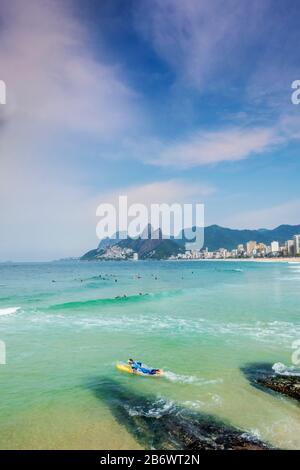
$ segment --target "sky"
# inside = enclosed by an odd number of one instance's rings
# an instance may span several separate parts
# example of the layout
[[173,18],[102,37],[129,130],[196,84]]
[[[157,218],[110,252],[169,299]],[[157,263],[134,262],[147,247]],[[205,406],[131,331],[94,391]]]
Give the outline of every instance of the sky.
[[272,228],[282,224],[300,224],[300,157],[300,106],[291,103],[292,82],[300,78],[299,20],[300,4],[298,0],[186,0],[25,0],[0,0],[0,79],[6,83],[6,104],[0,107],[0,260],[45,260],[80,255],[98,245],[96,208],[101,203],[117,200],[118,195],[128,195],[130,203],[203,203],[205,207],[205,225],[216,224],[233,228]]

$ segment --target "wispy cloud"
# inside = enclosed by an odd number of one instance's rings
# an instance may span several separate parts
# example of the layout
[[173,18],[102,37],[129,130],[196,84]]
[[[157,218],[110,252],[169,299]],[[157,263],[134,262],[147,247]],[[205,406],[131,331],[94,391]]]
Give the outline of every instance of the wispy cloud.
[[101,59],[99,50],[96,58],[88,33],[72,14],[71,3],[54,0],[2,0],[0,8],[1,22],[0,42],[1,46],[0,63],[1,77],[7,84],[7,104],[0,107],[0,210],[1,214],[0,259],[41,259],[78,253],[86,244],[95,240],[94,223],[95,208],[92,191],[81,180],[81,172],[84,166],[87,149],[82,147],[82,159],[80,167],[73,165],[72,152],[83,144],[81,138],[94,138],[99,143],[125,136],[133,124],[137,126],[141,119],[136,104],[136,95],[126,83],[123,72],[118,65],[108,65],[106,56],[105,61]]
[[240,213],[227,217],[222,223],[226,226],[234,228],[273,228],[281,224],[299,224],[300,204],[300,199],[295,199],[283,203],[268,207],[258,208],[254,210],[246,210]]
[[[133,204],[141,204],[148,209],[148,221],[146,216],[143,225],[150,221],[151,209],[151,204],[177,204],[182,205],[187,203],[194,204],[202,204],[212,195],[216,192],[216,188],[210,184],[206,184],[202,182],[194,183],[189,182],[183,179],[169,179],[171,180],[154,181],[150,183],[139,185],[125,186],[115,191],[105,193],[97,195],[97,205],[104,203],[110,203],[115,207],[118,218],[122,208],[119,208],[119,196],[123,195],[127,197],[128,208]],[[156,229],[160,226],[155,224],[152,228]]]
[[182,88],[190,88],[203,95],[208,92],[218,94],[220,98],[220,108],[222,104],[222,96],[229,96],[259,113],[282,112],[283,107],[289,107],[289,89],[291,82],[298,77],[299,51],[295,46],[299,41],[299,30],[295,19],[299,16],[299,3],[292,0],[288,0],[284,3],[267,0],[252,0],[251,2],[239,0],[188,1],[176,0],[141,0],[135,10],[135,25],[140,34],[151,46],[160,59],[174,72],[176,85]]
[[[270,5],[269,1],[262,2],[258,0],[250,2],[242,2],[238,0],[229,0],[225,2],[221,0],[208,1],[190,0],[186,2],[179,0],[142,0],[139,4],[136,15],[136,26],[139,31],[153,46],[158,55],[168,63],[176,72],[179,78],[183,78],[196,87],[201,89],[213,75],[224,72],[233,73],[236,64],[242,64],[247,47],[254,40],[258,40],[263,31],[263,21]],[[223,75],[215,75],[214,80],[218,77],[218,81],[222,84]]]
[[165,203],[169,204],[176,203],[182,203],[195,202],[202,203],[205,198],[215,193],[216,189],[215,187],[209,184],[201,182],[199,183],[188,183],[183,179],[172,179],[168,180],[154,181],[150,183],[139,185],[124,186],[123,188],[118,188],[118,191],[108,192],[97,196],[98,204],[105,202],[112,203],[116,205],[118,204],[118,197],[123,194],[127,196],[129,204],[140,203],[150,207],[151,204],[158,204]]
[[272,129],[264,128],[257,128],[245,129],[236,127],[224,130],[209,132],[200,131],[195,133],[185,140],[173,143],[165,148],[157,157],[150,160],[151,163],[161,166],[173,166],[181,168],[188,168],[203,165],[215,164],[221,162],[237,161],[245,159],[254,154],[260,153],[269,149],[276,143],[277,137]]
[[1,20],[3,24],[1,35],[1,49],[0,64],[1,74],[7,85],[8,93],[6,116],[8,123],[21,119],[34,125],[47,126],[48,132],[54,126],[64,130],[87,131],[103,135],[126,129],[137,120],[134,105],[135,93],[128,87],[121,76],[123,72],[116,66],[109,65],[94,58],[89,40],[86,32],[72,15],[65,2],[29,0],[25,3],[21,0],[4,0],[1,4]]
[[140,153],[147,162],[157,166],[184,169],[207,165],[213,165],[224,162],[233,162],[245,160],[255,155],[264,155],[290,142],[297,142],[300,138],[300,118],[297,111],[283,114],[271,125],[258,127],[246,116],[239,117],[235,120],[239,119],[243,121],[243,125],[238,125],[222,127],[217,130],[199,130],[175,140],[164,142],[157,139],[149,142],[146,147],[146,151]]

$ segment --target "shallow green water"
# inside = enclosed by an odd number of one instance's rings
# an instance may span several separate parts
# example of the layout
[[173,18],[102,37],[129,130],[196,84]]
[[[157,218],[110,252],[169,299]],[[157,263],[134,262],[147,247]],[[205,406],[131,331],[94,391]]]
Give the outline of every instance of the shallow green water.
[[[100,388],[110,378],[138,394],[148,394],[217,416],[244,430],[253,432],[276,446],[300,449],[300,407],[291,400],[254,389],[239,369],[249,362],[282,362],[290,366],[293,340],[300,339],[300,265],[279,263],[214,262],[71,262],[0,265],[0,339],[6,343],[7,365],[0,365],[0,448],[140,448],[135,438],[112,414],[108,400],[99,399],[93,384]],[[166,379],[139,378],[120,374],[113,368],[116,360],[125,360],[130,356],[168,371]]]

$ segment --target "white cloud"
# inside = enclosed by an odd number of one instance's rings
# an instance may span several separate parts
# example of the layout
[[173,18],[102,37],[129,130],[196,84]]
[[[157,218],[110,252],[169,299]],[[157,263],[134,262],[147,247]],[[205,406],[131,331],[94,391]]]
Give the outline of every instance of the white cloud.
[[273,228],[281,224],[299,224],[300,204],[300,200],[296,199],[273,206],[248,211],[246,210],[241,213],[229,217],[222,223],[226,226],[233,228]]
[[173,166],[177,168],[187,168],[202,165],[213,164],[226,161],[236,161],[246,159],[251,155],[263,152],[267,150],[278,142],[278,138],[273,129],[265,128],[240,128],[237,127],[218,131],[200,131],[195,133],[185,140],[173,143],[161,151],[158,157],[150,159],[151,163],[161,166]]
[[[183,209],[183,204],[194,204],[204,204],[208,197],[215,192],[215,188],[211,185],[200,183],[191,183],[182,179],[173,179],[164,181],[156,181],[146,184],[138,186],[133,186],[121,188],[118,191],[106,193],[98,196],[97,201],[97,206],[104,203],[113,204],[116,210],[117,219],[124,206],[119,207],[119,196],[127,196],[128,209],[133,204],[141,204],[147,208],[147,215],[143,219],[143,225],[146,226],[147,222],[151,222],[151,204],[179,204]],[[160,226],[154,224],[152,228],[156,229]],[[178,232],[183,227],[181,226]]]
[[43,259],[80,254],[89,243],[95,243],[95,207],[93,195],[82,183],[80,170],[84,169],[85,148],[82,154],[81,169],[72,164],[72,156],[63,154],[82,144],[81,136],[96,138],[99,143],[127,134],[129,128],[141,121],[136,104],[136,96],[124,80],[124,75],[118,66],[109,65],[94,55],[87,33],[72,15],[69,2],[61,2],[57,0],[2,0],[0,8],[1,31],[0,36],[0,65],[1,77],[7,84],[7,104],[0,107],[0,208],[1,220],[0,243],[0,259]]
[[176,203],[180,203],[197,202],[202,203],[204,199],[215,192],[215,188],[209,184],[199,183],[191,183],[182,179],[170,179],[172,180],[160,181],[155,181],[150,183],[120,188],[117,192],[109,192],[101,195],[101,201],[98,195],[98,203],[107,202],[117,204],[119,194],[120,195],[126,195],[128,199],[128,204],[138,203],[145,204],[148,208],[152,204],[158,203],[156,204],[165,203],[169,204]]
[[108,65],[95,60],[91,51],[87,35],[68,9],[65,2],[29,0],[25,2],[19,0],[1,2],[2,21],[0,69],[7,86],[7,95],[6,118],[9,122],[21,119],[40,126],[52,126],[79,131],[89,131],[103,135],[128,128],[135,120],[134,101],[135,95],[120,77],[121,73],[117,66]]

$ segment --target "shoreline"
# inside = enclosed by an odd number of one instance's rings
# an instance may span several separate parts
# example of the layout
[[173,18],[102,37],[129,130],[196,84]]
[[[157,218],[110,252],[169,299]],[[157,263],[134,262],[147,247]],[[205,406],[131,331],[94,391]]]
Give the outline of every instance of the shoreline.
[[291,258],[239,258],[222,258],[200,259],[183,259],[167,260],[170,261],[185,261],[206,262],[211,262],[209,261],[218,262],[255,262],[276,263],[281,263],[300,264],[300,258],[296,258]]

